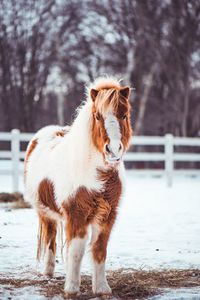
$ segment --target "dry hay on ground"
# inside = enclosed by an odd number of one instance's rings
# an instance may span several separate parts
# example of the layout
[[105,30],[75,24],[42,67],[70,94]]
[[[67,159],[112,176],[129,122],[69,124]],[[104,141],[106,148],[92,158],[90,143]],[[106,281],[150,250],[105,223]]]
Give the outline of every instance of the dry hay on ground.
[[[121,269],[108,272],[108,281],[112,288],[115,299],[146,299],[151,296],[161,293],[163,288],[195,287],[200,286],[200,270],[177,270],[155,271],[149,271],[126,269]],[[1,274],[0,279],[0,284],[6,288],[8,285],[10,289],[16,289],[26,287],[34,287],[40,294],[50,298],[59,295],[64,297],[64,293],[63,289],[64,285],[64,276],[50,279],[44,278],[42,276],[37,279],[32,280],[28,279],[7,278],[5,275]],[[82,276],[81,289],[81,295],[75,299],[83,300],[94,299],[94,296],[91,291],[91,276],[86,275]]]
[[30,204],[25,201],[23,195],[21,193],[17,192],[13,193],[0,193],[0,203],[6,203],[8,207],[14,209],[21,208],[29,208],[31,207]]

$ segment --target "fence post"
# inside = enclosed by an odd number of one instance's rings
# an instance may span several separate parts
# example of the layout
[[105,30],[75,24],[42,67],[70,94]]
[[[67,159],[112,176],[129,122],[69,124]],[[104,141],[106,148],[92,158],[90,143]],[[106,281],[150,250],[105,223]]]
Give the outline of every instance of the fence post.
[[166,134],[165,137],[165,170],[167,182],[167,186],[170,187],[172,186],[173,176],[174,163],[173,158],[173,150],[174,152],[173,143],[173,135],[171,134]]
[[20,131],[17,129],[13,129],[11,132],[12,135],[11,140],[11,144],[12,162],[12,188],[13,192],[15,192],[19,190],[19,182],[20,164]]

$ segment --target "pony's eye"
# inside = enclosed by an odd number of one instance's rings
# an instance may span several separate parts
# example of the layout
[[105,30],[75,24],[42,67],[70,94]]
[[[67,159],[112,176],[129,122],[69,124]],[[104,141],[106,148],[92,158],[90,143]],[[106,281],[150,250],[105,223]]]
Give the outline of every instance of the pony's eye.
[[122,120],[125,120],[127,117],[127,115],[123,115]]

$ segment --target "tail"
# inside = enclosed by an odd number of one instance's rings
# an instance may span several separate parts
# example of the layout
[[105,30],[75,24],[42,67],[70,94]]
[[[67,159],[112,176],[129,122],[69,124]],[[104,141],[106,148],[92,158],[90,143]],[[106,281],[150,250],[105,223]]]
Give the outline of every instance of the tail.
[[41,259],[41,255],[44,258],[46,247],[46,240],[45,231],[45,227],[41,219],[41,217],[39,217],[39,224],[37,240],[38,240],[37,249],[37,260],[39,263]]

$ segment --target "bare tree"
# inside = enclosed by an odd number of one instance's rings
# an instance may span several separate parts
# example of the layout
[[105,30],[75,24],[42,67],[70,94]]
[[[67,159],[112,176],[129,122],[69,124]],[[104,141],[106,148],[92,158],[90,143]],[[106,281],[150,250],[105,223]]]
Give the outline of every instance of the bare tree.
[[46,0],[35,1],[31,0],[15,0],[11,1],[1,0],[0,5],[0,93],[1,117],[0,122],[1,130],[9,130],[14,127],[18,127],[22,130],[32,131],[43,125],[54,122],[71,122],[74,110],[83,98],[84,85],[96,77],[105,73],[115,75],[126,80],[128,84],[135,88],[132,94],[134,128],[135,134],[151,134],[162,135],[169,131],[175,135],[192,136],[199,134],[200,121],[199,102],[200,88],[198,84],[200,73],[200,19],[200,2],[193,0],[171,0],[167,1],[157,0],[152,1],[126,0],[122,1],[108,0],[99,1],[95,0],[87,0],[83,1],[73,0],[66,1]]

